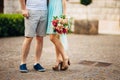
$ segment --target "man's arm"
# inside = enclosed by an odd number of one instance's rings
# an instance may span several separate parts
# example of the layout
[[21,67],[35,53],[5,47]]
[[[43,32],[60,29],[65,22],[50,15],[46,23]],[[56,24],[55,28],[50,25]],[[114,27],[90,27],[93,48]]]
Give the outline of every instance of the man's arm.
[[26,8],[26,0],[19,0],[20,2],[21,7],[23,16],[28,18],[29,17],[28,10]]
[[27,0],[19,0],[21,5],[21,9],[23,10],[27,10],[26,9],[25,1]]

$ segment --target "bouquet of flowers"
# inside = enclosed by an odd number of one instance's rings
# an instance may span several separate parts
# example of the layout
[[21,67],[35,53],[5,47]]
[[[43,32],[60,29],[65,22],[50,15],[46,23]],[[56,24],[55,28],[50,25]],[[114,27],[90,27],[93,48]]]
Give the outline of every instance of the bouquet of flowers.
[[68,17],[67,19],[65,15],[60,15],[62,16],[54,16],[52,23],[54,30],[54,32],[57,32],[59,34],[65,34],[69,32],[70,30],[70,26],[69,21]]

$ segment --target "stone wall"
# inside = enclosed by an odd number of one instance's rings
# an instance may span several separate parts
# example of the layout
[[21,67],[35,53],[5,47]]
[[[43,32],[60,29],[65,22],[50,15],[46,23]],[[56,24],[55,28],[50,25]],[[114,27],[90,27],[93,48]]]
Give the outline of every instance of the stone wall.
[[80,3],[79,1],[81,0],[69,0],[69,3],[67,5],[68,8],[67,9],[68,14],[72,16],[74,16],[75,19],[85,19],[87,18],[86,14],[88,15],[88,19],[97,19],[112,20],[119,20],[120,14],[120,0],[93,0],[92,4],[91,4],[88,6],[87,7],[81,4],[78,3]]
[[76,20],[97,20],[99,21],[98,24],[99,22],[98,27],[98,33],[107,34],[120,34],[120,0],[93,0],[92,4],[88,5],[90,6],[85,6],[81,4],[80,3],[79,1],[81,0],[69,0],[68,4],[67,5],[67,14],[72,17]]
[[[93,1],[92,4],[88,5],[90,6],[85,6],[81,4],[80,3],[79,1],[81,0],[68,0],[67,5],[67,12],[68,16],[74,17],[72,18],[75,20],[89,20],[91,22],[96,21],[94,20],[99,20],[95,22],[99,23],[97,24],[99,25],[95,27],[97,28],[98,26],[98,33],[103,34],[120,34],[120,0],[91,0]],[[4,0],[4,13],[20,13],[20,5],[19,0]],[[72,30],[74,31],[74,27],[76,26],[72,26]],[[93,21],[91,21],[92,19]]]
[[20,13],[20,9],[21,11],[20,6],[19,0],[4,0],[4,13],[10,13],[8,14],[16,13]]

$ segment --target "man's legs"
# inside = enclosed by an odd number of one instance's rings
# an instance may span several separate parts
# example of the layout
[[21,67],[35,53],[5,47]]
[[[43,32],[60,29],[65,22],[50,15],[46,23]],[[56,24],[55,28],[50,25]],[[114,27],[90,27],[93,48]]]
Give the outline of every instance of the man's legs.
[[20,71],[23,72],[28,72],[26,65],[26,60],[29,53],[31,42],[33,38],[31,37],[25,37],[22,48],[22,52],[21,59]]
[[43,45],[43,37],[37,36],[36,37],[36,48],[35,46],[36,49],[35,62],[34,66],[33,66],[35,70],[40,72],[44,72],[45,70],[39,63],[40,58],[41,56]]
[[26,60],[29,53],[31,42],[33,38],[31,37],[25,37],[22,48],[22,53],[21,60],[21,64],[26,64]]
[[35,46],[36,52],[35,59],[35,63],[39,63],[40,58],[41,56],[43,45],[43,37],[41,37],[37,36],[36,39],[36,48]]
[[[45,35],[46,31],[47,15],[46,16],[47,11],[42,10],[44,11],[39,10],[41,11],[37,10],[32,10],[34,11],[30,10],[29,12],[29,16],[30,15],[28,19],[25,18],[25,36],[29,36],[34,37],[35,35],[39,35],[40,36],[36,36],[36,46],[35,50],[36,48],[35,62],[34,66],[33,66],[35,70],[42,72],[46,70],[39,64],[39,62],[41,55],[43,44],[43,37],[39,37],[41,36],[45,36],[46,34]],[[21,59],[21,64],[25,64],[26,62],[27,57],[29,52],[31,42],[33,38],[25,38],[22,49],[22,59],[21,57],[22,61]],[[43,15],[40,15],[41,14]],[[39,20],[40,19],[42,20]]]
[[[23,43],[22,50],[21,63],[22,64],[26,64],[26,60],[29,53],[31,42],[33,38],[25,38],[24,42]],[[39,63],[40,58],[41,56],[43,45],[43,37],[41,37],[37,36],[36,39],[36,47],[35,48],[36,52],[35,59],[35,63]]]

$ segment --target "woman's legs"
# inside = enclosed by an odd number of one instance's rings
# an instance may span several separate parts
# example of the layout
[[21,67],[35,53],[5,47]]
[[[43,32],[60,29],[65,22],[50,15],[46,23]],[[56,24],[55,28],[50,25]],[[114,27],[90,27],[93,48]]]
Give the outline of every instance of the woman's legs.
[[63,59],[58,49],[55,47],[56,51],[56,65],[58,65],[61,61],[62,63]]
[[[62,60],[63,62],[63,59],[59,51],[55,45],[56,55],[56,65],[58,65]],[[60,39],[58,34],[57,36],[56,34],[56,38]]]
[[[61,59],[62,56],[62,59],[65,63],[64,63],[64,65],[68,65],[68,63],[67,62],[65,62],[67,58],[68,59],[68,57],[67,54],[64,52],[64,49],[62,43],[60,42],[60,40],[56,34],[52,34],[50,35],[50,39],[54,43],[56,50],[56,57],[57,57],[57,60],[60,58]],[[60,57],[61,56],[61,57]]]

